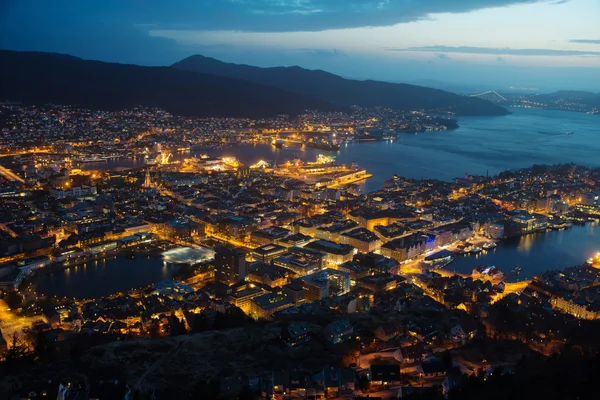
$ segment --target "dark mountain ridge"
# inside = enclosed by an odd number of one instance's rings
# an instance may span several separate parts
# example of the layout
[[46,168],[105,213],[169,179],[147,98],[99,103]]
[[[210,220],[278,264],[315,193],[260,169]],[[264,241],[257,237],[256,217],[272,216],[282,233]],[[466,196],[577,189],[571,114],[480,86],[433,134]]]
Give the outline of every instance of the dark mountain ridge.
[[473,97],[463,96],[441,90],[407,84],[392,83],[369,80],[362,81],[347,79],[322,70],[309,70],[297,66],[264,68],[238,64],[226,63],[212,58],[196,55],[173,64],[175,68],[245,80],[272,86],[291,92],[312,96],[341,106],[356,105],[368,107],[381,106],[405,110],[450,111],[460,115],[504,115],[509,112],[502,107],[485,100]]
[[243,80],[167,67],[149,67],[84,60],[76,57],[55,53],[0,51],[0,99],[19,101],[29,104],[45,104],[49,103],[71,105],[94,109],[117,110],[137,106],[158,107],[177,115],[203,117],[238,117],[259,118],[285,114],[296,115],[308,109],[337,110],[331,103],[305,95],[292,93],[281,89]]

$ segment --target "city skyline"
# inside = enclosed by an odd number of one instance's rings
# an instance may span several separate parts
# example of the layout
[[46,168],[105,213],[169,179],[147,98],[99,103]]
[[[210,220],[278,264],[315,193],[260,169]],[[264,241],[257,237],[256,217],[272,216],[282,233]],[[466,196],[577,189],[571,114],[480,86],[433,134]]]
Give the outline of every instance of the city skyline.
[[497,0],[492,2],[474,1],[458,4],[447,2],[405,2],[383,1],[377,3],[358,1],[340,3],[336,1],[258,1],[192,2],[180,1],[175,4],[163,5],[158,2],[103,2],[101,6],[55,2],[51,6],[40,2],[4,2],[0,21],[0,49],[50,51],[104,61],[150,65],[167,65],[193,54],[201,54],[232,62],[262,66],[295,65],[313,69],[322,69],[351,78],[412,82],[431,80],[462,85],[466,91],[471,86],[492,86],[496,88],[575,89],[599,90],[592,82],[600,76],[600,31],[593,17],[600,13],[600,5],[592,0],[550,1]]

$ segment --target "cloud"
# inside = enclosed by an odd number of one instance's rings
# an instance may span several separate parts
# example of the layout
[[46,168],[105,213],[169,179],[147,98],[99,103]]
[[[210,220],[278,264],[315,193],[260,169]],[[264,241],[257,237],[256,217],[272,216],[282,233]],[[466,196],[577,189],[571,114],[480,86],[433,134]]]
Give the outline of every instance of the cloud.
[[570,40],[570,43],[585,44],[600,44],[600,39],[573,39],[575,40]]
[[[384,26],[429,19],[431,14],[440,13],[464,13],[482,9],[493,8],[532,3],[547,3],[551,0],[346,0],[148,0],[140,1],[114,0],[92,1],[55,0],[51,2],[46,0],[0,0],[0,4],[8,2],[7,11],[20,11],[26,22],[28,15],[36,14],[45,15],[50,20],[56,16],[65,15],[71,18],[91,18],[97,21],[119,21],[140,26],[154,25],[163,30],[178,29],[211,30],[230,30],[262,32],[319,31],[333,29]],[[29,28],[35,25],[27,24]]]
[[316,49],[305,48],[301,48],[296,50],[307,54],[316,56],[325,57],[338,57],[347,56],[347,53],[339,49]]
[[466,46],[460,46],[456,47],[448,46],[425,46],[423,47],[393,48],[386,48],[387,51],[418,52],[435,52],[471,54],[509,55],[520,56],[600,56],[600,52],[590,51],[568,50],[542,49],[523,49],[501,48],[476,47]]

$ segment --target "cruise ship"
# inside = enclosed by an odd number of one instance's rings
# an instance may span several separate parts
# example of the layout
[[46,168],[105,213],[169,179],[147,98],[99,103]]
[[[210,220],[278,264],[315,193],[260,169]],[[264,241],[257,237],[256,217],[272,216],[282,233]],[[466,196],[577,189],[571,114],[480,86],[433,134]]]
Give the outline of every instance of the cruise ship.
[[73,161],[80,163],[91,163],[104,162],[108,161],[106,159],[99,156],[94,156],[90,157],[84,157],[76,159]]
[[323,142],[309,142],[305,144],[307,145],[305,146],[310,147],[322,150],[331,151],[336,151],[340,150],[340,146],[339,144]]

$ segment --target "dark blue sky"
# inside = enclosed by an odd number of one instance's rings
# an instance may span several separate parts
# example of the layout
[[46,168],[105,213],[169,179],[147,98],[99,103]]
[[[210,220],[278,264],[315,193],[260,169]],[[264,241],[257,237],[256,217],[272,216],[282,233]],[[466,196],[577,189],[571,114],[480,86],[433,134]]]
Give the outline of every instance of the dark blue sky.
[[528,86],[600,90],[600,2],[595,0],[257,0],[9,0],[0,0],[0,49],[33,50],[66,53],[90,59],[147,65],[167,65],[193,54],[203,54],[227,61],[265,66],[297,64],[309,68],[321,68],[350,77],[412,82],[426,79],[486,86]]

